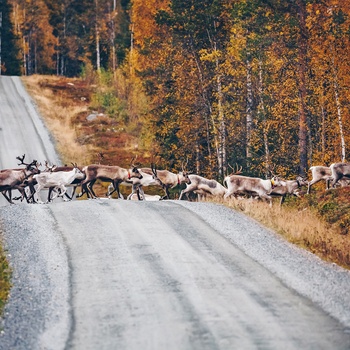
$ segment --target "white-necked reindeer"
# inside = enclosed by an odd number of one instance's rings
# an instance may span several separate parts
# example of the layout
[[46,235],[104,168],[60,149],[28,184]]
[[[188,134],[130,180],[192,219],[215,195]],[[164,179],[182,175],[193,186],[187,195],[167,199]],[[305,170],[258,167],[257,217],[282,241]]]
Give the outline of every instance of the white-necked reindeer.
[[[39,173],[41,174],[34,175],[34,179],[35,179],[37,183],[36,192],[35,192],[38,197],[39,201],[41,201],[39,192],[43,189],[48,189],[53,188],[54,195],[49,199],[52,200],[58,196],[63,197],[67,190],[67,186],[68,186],[76,179],[84,179],[85,175],[78,167],[76,164],[73,164],[73,169],[69,171],[45,172]],[[49,200],[46,201],[49,202]]]

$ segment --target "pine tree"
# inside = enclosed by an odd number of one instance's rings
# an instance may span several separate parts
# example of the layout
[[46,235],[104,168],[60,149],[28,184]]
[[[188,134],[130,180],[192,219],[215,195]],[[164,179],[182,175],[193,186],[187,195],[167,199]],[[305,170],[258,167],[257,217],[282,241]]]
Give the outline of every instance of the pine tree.
[[12,10],[11,4],[6,0],[2,0],[0,3],[0,74],[5,75],[20,75],[20,62],[18,58],[18,47],[16,46],[16,42],[12,23],[10,19],[10,15]]

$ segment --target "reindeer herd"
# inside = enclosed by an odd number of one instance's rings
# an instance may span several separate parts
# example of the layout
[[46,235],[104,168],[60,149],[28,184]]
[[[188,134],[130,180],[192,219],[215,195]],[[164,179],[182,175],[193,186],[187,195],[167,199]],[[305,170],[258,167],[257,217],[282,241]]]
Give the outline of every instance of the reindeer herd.
[[[15,158],[20,161],[19,168],[0,170],[0,191],[9,203],[14,204],[13,200],[25,200],[29,203],[43,203],[40,193],[43,188],[48,190],[45,203],[52,202],[56,197],[61,197],[65,200],[73,199],[77,187],[81,186],[81,192],[75,196],[80,197],[86,195],[88,199],[98,198],[93,188],[97,180],[110,183],[105,197],[111,198],[112,193],[117,192],[118,198],[124,198],[120,190],[120,184],[129,185],[132,189],[127,199],[149,200],[170,199],[169,190],[184,183],[187,187],[182,190],[179,196],[179,201],[185,197],[189,198],[190,193],[196,194],[199,200],[208,196],[220,197],[225,199],[231,197],[247,197],[258,198],[267,202],[272,205],[272,197],[280,197],[281,205],[287,195],[300,196],[300,191],[303,186],[307,186],[307,195],[311,192],[311,186],[320,181],[325,181],[327,189],[339,185],[343,187],[350,185],[350,163],[334,163],[330,167],[320,166],[312,166],[310,170],[312,174],[312,180],[308,181],[299,176],[294,180],[285,180],[275,175],[270,179],[263,179],[255,177],[241,176],[242,168],[234,170],[232,174],[225,177],[223,186],[218,181],[193,174],[189,174],[182,165],[182,171],[177,173],[157,169],[153,163],[150,168],[138,167],[132,164],[127,168],[116,166],[96,164],[79,167],[75,163],[70,166],[58,166],[50,165],[46,160],[44,169],[40,169],[41,165],[35,159],[30,163],[24,163],[25,155]],[[158,186],[164,190],[164,197],[145,195],[143,187]],[[19,190],[20,197],[12,198],[12,190]],[[67,191],[67,187],[73,187],[73,191],[70,196]]]

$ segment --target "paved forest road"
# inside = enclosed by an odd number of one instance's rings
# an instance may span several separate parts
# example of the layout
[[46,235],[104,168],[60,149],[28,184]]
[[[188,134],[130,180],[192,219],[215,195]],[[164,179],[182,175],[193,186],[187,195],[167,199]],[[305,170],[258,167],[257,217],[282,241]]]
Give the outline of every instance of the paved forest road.
[[[251,220],[226,208],[206,203],[191,203],[175,201],[143,202],[98,199],[89,201],[55,202],[49,205],[5,205],[0,208],[0,222],[4,244],[13,268],[13,286],[10,299],[0,326],[0,350],[61,349],[117,349],[134,350],[175,349],[350,349],[350,272],[323,262],[313,256],[286,243]],[[20,82],[0,77],[0,97],[7,109],[0,112],[0,119],[8,139],[21,138],[28,139],[27,134],[18,132],[18,123],[25,125],[26,130],[34,129],[30,136],[30,144],[38,145],[28,153],[27,149],[17,148],[12,156],[27,153],[30,158],[50,157],[45,150],[39,151],[39,144],[47,146],[37,128],[33,127],[33,113],[27,113],[24,120],[8,122],[7,118],[22,118],[29,105],[24,103],[20,115],[12,112],[24,97],[18,94]],[[7,145],[1,133],[1,158],[7,160]]]

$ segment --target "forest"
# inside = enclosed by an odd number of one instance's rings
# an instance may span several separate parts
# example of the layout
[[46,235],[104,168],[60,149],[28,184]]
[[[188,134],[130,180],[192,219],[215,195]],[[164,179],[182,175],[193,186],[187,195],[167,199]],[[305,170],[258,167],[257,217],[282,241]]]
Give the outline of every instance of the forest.
[[133,123],[143,142],[153,154],[165,160],[169,168],[179,168],[184,161],[192,166],[190,170],[204,176],[222,179],[234,167],[242,167],[246,175],[269,177],[271,172],[287,177],[306,176],[310,166],[346,162],[350,140],[349,92],[350,76],[350,2],[341,0],[57,0],[3,0],[0,4],[0,66],[2,75],[24,75],[43,74],[91,79],[91,84],[96,84],[96,95],[102,111],[122,123]]

